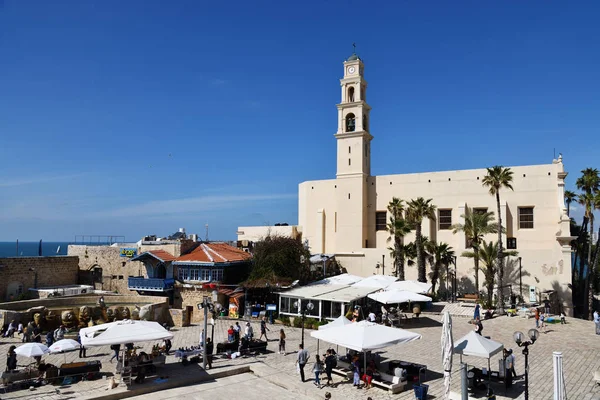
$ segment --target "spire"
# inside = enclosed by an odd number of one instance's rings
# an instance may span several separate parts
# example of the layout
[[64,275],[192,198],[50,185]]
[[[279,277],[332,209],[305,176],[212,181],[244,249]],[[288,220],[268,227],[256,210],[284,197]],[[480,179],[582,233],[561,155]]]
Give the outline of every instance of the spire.
[[360,60],[360,59],[356,53],[356,43],[352,43],[353,49],[353,54],[349,57],[348,57],[347,61],[349,61]]

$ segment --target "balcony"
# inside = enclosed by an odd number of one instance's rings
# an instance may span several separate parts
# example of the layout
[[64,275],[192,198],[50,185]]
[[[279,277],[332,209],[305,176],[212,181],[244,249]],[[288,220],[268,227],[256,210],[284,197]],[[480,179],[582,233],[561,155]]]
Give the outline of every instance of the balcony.
[[173,290],[175,280],[173,278],[165,279],[155,278],[133,277],[128,277],[128,289],[132,290],[141,291],[150,291],[163,292]]

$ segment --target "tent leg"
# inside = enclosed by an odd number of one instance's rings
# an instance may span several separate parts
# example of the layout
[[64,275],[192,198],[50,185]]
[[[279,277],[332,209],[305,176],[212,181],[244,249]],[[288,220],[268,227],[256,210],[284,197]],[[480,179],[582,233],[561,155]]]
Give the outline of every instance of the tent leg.
[[461,399],[464,400],[468,400],[468,384],[467,369],[467,365],[463,363],[462,364],[462,359],[461,362],[461,367],[460,365],[461,373]]
[[319,347],[320,341],[318,338],[317,343],[317,356],[319,353]]

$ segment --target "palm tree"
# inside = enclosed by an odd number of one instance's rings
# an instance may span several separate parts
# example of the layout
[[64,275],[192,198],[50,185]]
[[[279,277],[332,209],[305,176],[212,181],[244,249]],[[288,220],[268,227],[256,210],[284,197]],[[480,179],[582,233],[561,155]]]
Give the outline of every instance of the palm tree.
[[428,253],[429,251],[428,260],[432,269],[431,275],[432,289],[432,293],[435,293],[436,285],[441,273],[443,273],[442,268],[447,269],[449,264],[453,263],[454,254],[455,254],[452,248],[446,243],[442,242],[438,244],[434,242],[429,242],[427,247]]
[[405,262],[404,239],[404,236],[411,231],[411,225],[403,218],[404,206],[403,200],[393,197],[392,201],[388,205],[388,210],[391,214],[390,218],[390,222],[387,226],[387,229],[391,236],[386,240],[389,242],[393,239],[394,246],[390,250],[391,257],[394,259],[395,275],[401,280],[405,280],[405,270],[404,266]]
[[475,212],[470,208],[466,206],[465,212],[461,217],[465,220],[464,224],[456,224],[452,226],[453,232],[455,234],[460,231],[464,232],[468,245],[473,251],[474,256],[475,282],[476,292],[479,293],[479,264],[478,249],[481,242],[486,234],[497,233],[498,229],[498,225],[493,222],[494,216],[494,212]]
[[567,207],[567,215],[570,216],[570,205],[573,201],[577,199],[577,195],[576,193],[572,191],[566,190],[564,193],[564,197]]
[[496,197],[498,218],[498,248],[497,255],[498,263],[497,267],[498,279],[498,305],[499,311],[502,315],[504,312],[504,300],[502,295],[503,277],[504,272],[503,267],[503,262],[502,229],[501,207],[500,198],[500,190],[504,188],[514,190],[512,186],[513,174],[510,168],[505,168],[502,166],[494,166],[487,169],[487,174],[482,181],[482,185],[489,188],[489,193]]
[[436,206],[431,203],[432,199],[425,200],[424,198],[420,197],[419,198],[412,200],[408,203],[408,209],[407,214],[409,222],[414,225],[416,237],[415,239],[417,264],[418,270],[418,281],[422,282],[426,282],[426,270],[424,248],[422,238],[422,222],[424,218],[435,219],[435,214]]
[[588,307],[589,319],[593,320],[593,269],[591,266],[591,259],[593,243],[594,210],[600,208],[600,196],[598,195],[600,187],[600,176],[597,169],[587,168],[582,171],[582,176],[576,180],[576,187],[584,192],[579,195],[578,202],[585,207],[585,217],[588,218],[590,229],[589,242],[587,254],[588,275],[586,281],[586,286],[588,289]]
[[[477,250],[477,254],[473,251],[464,252],[461,256],[472,258],[479,257],[484,268],[485,285],[488,299],[487,301],[488,307],[492,307],[493,299],[493,289],[497,272],[498,259],[497,255],[499,246],[497,242],[491,242],[482,241]],[[509,251],[505,254],[515,256],[519,253],[515,251]],[[501,296],[501,292],[497,299],[500,303]]]

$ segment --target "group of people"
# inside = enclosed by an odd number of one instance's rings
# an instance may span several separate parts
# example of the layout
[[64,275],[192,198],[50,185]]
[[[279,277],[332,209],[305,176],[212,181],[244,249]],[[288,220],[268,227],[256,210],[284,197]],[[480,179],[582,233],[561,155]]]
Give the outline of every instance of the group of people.
[[[320,355],[315,355],[315,360],[313,364],[312,371],[314,373],[315,379],[314,384],[320,388],[321,387],[321,381],[320,377],[322,373],[326,373],[327,380],[326,385],[331,385],[333,382],[332,371],[337,365],[336,352],[332,349],[328,349],[321,360]],[[298,371],[302,382],[305,382],[305,376],[304,369],[310,358],[308,350],[304,349],[303,344],[300,344],[296,362]],[[281,333],[285,335],[282,329]]]

